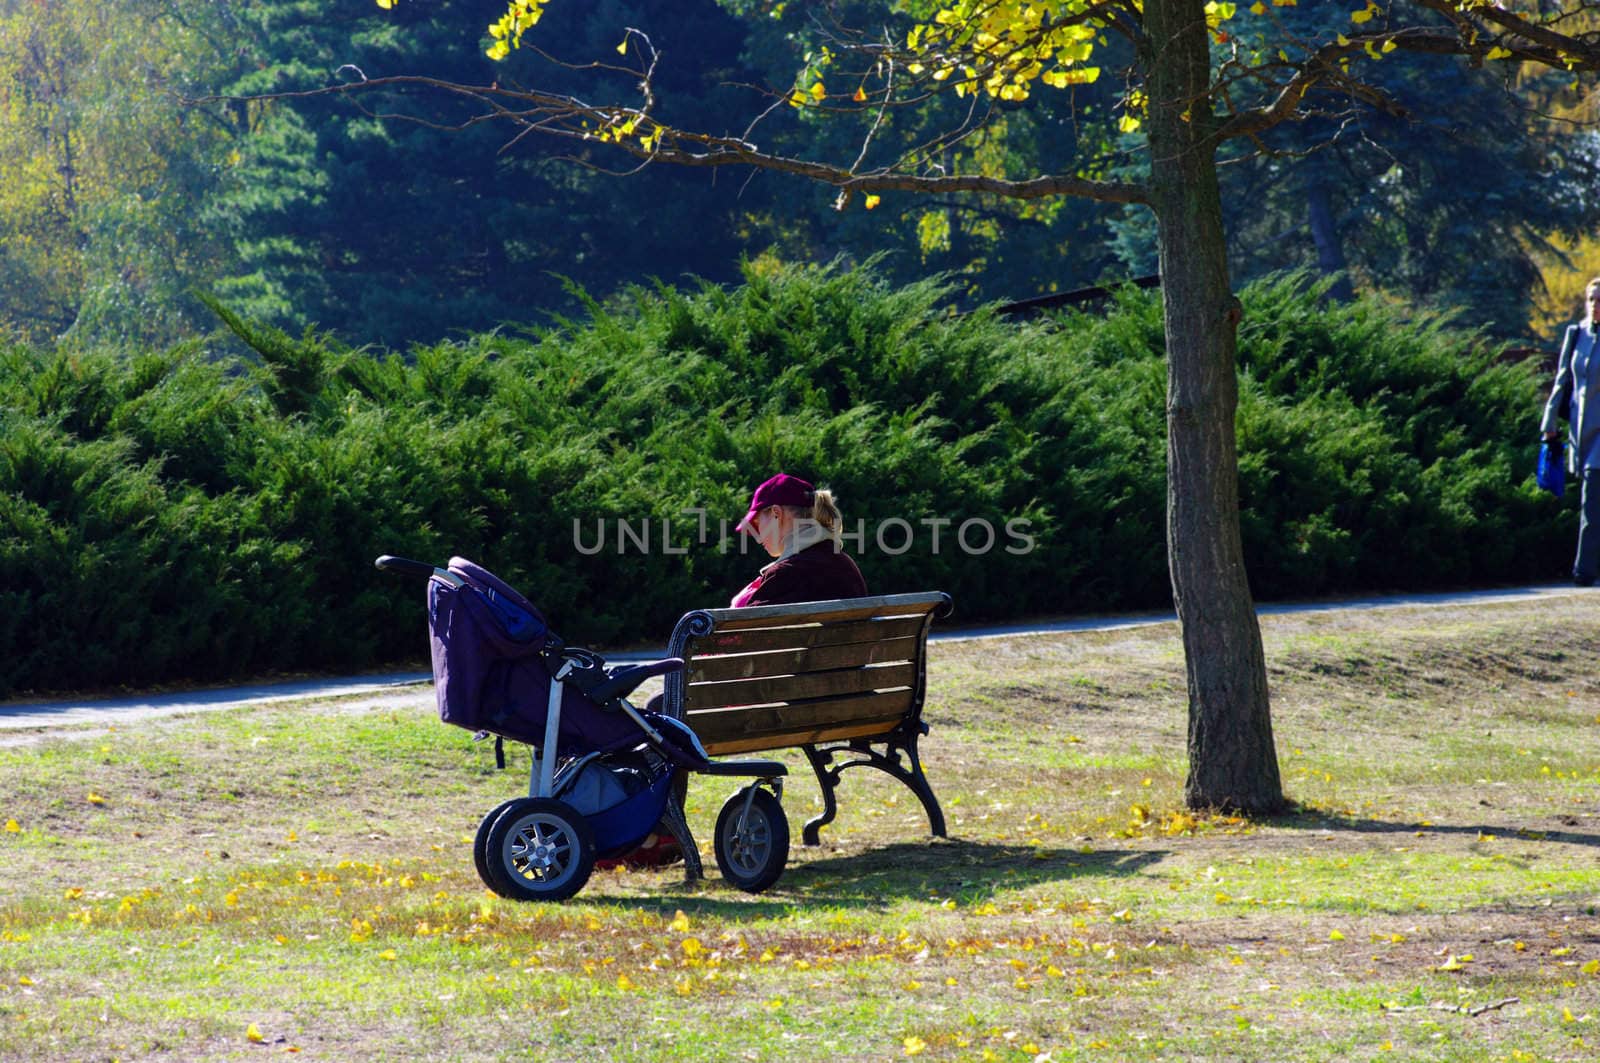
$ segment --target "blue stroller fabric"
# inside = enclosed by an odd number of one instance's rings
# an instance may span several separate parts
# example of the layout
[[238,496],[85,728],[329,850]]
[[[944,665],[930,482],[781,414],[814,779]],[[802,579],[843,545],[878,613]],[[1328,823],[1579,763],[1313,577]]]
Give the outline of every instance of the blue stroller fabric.
[[1565,444],[1558,441],[1547,441],[1540,446],[1536,472],[1536,480],[1539,487],[1559,498],[1564,494],[1565,478]]
[[[439,714],[442,721],[474,731],[485,731],[528,744],[542,745],[552,676],[541,653],[551,633],[537,607],[497,577],[469,560],[453,556],[447,568],[465,582],[459,588],[438,577],[430,579],[427,592],[431,656]],[[606,711],[569,684],[564,689],[557,745],[559,755],[625,747],[641,740],[639,728],[623,713]]]

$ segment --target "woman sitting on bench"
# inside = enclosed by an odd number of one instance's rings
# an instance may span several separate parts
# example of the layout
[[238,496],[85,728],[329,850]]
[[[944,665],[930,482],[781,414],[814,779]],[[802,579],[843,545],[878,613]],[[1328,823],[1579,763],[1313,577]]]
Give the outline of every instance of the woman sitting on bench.
[[[842,549],[842,519],[831,492],[781,472],[761,484],[754,492],[748,511],[737,527],[755,538],[775,561],[763,567],[757,577],[734,597],[730,606],[736,608],[862,597],[867,595],[866,585],[857,565]],[[622,857],[596,862],[600,868],[622,865],[639,868],[659,866],[682,859],[680,844],[662,824],[638,848]],[[656,694],[646,707],[659,712],[662,695]]]
[[862,597],[867,596],[866,584],[855,562],[842,550],[842,519],[831,492],[781,472],[762,483],[754,493],[747,513],[737,527],[755,538],[775,561],[763,567],[757,577],[734,597],[730,605],[736,608]]

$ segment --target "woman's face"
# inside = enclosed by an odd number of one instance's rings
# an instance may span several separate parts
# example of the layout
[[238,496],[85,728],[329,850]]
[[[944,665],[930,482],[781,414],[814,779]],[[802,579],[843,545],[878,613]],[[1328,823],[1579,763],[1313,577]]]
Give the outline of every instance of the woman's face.
[[769,555],[775,558],[780,556],[782,552],[784,527],[787,516],[782,506],[774,505],[762,509],[750,523],[751,533]]

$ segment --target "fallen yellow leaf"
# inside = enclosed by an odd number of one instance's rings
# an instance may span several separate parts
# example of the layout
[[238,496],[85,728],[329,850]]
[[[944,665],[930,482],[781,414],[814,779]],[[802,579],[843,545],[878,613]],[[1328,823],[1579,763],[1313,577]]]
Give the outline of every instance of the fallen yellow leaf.
[[102,796],[92,791],[87,794],[86,800],[90,803],[96,805],[102,805],[106,803],[106,799]]
[[247,1026],[246,1037],[249,1042],[258,1044],[264,1043],[265,1039],[258,1027],[256,1023],[251,1023]]
[[9,833],[19,833],[21,829],[20,825],[16,819],[7,819],[4,830]]
[[910,1056],[918,1055],[924,1052],[928,1047],[927,1043],[917,1036],[913,1035],[904,1038],[903,1044],[905,1055]]

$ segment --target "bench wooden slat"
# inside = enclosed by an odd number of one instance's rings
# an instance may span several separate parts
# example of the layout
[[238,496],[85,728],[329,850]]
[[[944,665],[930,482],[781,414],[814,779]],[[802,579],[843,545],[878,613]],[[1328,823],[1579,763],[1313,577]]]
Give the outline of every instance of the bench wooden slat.
[[915,637],[904,637],[873,643],[859,643],[813,649],[797,648],[770,652],[692,659],[688,667],[690,705],[700,683],[716,683],[769,676],[782,676],[884,663],[915,660],[921,649],[921,641]]
[[725,633],[721,631],[696,639],[693,644],[693,652],[697,655],[758,652],[783,649],[809,648],[867,642],[919,635],[925,622],[923,615],[874,620],[843,621],[820,625],[752,629]]
[[704,743],[708,753],[714,757],[794,747],[806,744],[819,744],[861,738],[877,738],[890,734],[902,721],[901,713],[878,720],[845,722],[840,724],[764,735],[752,738],[732,738]]
[[770,749],[796,743],[781,738],[792,732],[819,731],[842,725],[870,725],[877,728],[876,733],[885,733],[900,721],[911,706],[913,693],[910,689],[883,693],[861,694],[786,704],[691,711],[686,720],[706,745],[730,741],[768,741]]
[[709,610],[703,611],[714,619],[717,631],[732,631],[789,626],[820,622],[827,623],[876,617],[924,616],[944,603],[942,595],[915,594],[841,600],[836,603],[803,603],[797,606],[778,606]]
[[830,671],[808,671],[803,674],[714,683],[694,684],[689,687],[688,708],[690,713],[711,708],[759,705],[911,687],[916,683],[917,671],[915,664],[910,662],[876,667],[854,667]]

